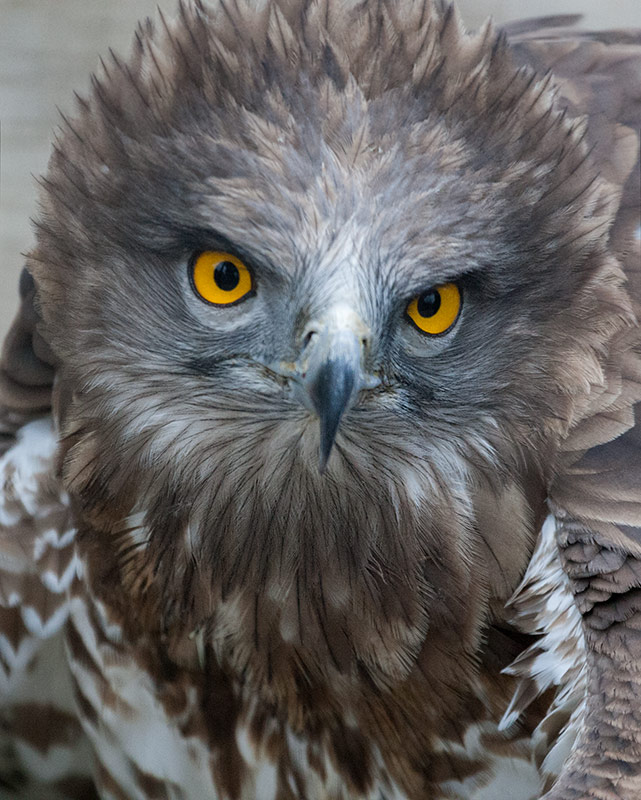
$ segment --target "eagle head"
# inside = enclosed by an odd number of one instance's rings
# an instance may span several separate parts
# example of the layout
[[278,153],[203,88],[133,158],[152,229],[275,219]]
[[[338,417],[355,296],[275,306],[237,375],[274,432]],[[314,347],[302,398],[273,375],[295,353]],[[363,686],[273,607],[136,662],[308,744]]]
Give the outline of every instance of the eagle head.
[[516,65],[503,37],[488,26],[466,35],[454,8],[425,2],[351,4],[276,0],[239,2],[183,5],[175,22],[141,26],[128,62],[114,57],[65,125],[44,178],[37,247],[31,259],[46,334],[57,359],[56,413],[61,428],[63,473],[81,520],[79,534],[95,593],[117,605],[137,636],[160,632],[172,658],[190,664],[196,659],[194,637],[204,637],[223,662],[265,690],[285,694],[305,682],[353,689],[354,677],[391,689],[419,670],[430,675],[433,708],[450,708],[456,685],[473,677],[485,627],[513,591],[528,562],[558,450],[599,367],[599,348],[629,315],[619,266],[606,245],[617,194],[593,166],[580,122],[569,118],[556,101],[550,78]]

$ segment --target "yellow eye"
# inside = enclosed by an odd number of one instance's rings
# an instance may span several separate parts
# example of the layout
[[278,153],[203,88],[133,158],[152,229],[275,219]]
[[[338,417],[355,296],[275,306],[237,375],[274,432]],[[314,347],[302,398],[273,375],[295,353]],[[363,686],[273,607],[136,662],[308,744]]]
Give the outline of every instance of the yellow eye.
[[461,308],[461,294],[456,284],[449,283],[433,287],[413,299],[405,310],[409,318],[420,331],[432,335],[438,335],[444,333],[451,328],[457,319]]
[[242,300],[252,293],[253,283],[251,274],[246,266],[236,257],[228,253],[216,251],[206,251],[197,256],[191,266],[191,278],[193,287],[200,296],[208,302],[217,305],[232,305]]

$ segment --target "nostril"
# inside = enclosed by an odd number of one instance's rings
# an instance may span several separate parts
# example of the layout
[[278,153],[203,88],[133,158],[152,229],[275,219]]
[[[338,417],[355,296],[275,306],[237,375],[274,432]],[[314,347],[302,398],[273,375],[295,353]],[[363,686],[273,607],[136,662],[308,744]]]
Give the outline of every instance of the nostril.
[[303,342],[303,348],[307,347],[313,338],[317,335],[317,331],[313,329],[308,331],[307,331],[304,337]]
[[360,341],[361,359],[369,359],[371,354],[370,350],[371,346],[371,337],[368,335],[364,335],[360,337]]

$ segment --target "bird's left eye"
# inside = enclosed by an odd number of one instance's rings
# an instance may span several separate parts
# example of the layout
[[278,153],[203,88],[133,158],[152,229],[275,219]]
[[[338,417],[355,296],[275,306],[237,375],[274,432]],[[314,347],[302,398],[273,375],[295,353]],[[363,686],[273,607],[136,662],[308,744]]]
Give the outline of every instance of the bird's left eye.
[[249,269],[237,258],[229,253],[217,251],[206,251],[197,255],[190,264],[190,274],[192,285],[198,295],[207,302],[217,305],[233,305],[253,294],[253,280]]
[[407,307],[406,312],[408,317],[421,332],[433,335],[438,335],[446,332],[453,326],[457,319],[462,305],[461,293],[457,285],[453,283],[449,283],[433,287],[414,298]]

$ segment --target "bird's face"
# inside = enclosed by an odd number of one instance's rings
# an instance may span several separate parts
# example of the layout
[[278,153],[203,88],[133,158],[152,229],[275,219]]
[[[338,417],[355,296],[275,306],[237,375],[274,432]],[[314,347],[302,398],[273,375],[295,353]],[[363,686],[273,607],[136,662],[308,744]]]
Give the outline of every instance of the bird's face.
[[[350,671],[358,662],[382,680],[406,675],[429,641],[444,666],[475,650],[489,601],[510,595],[525,565],[545,490],[545,470],[568,423],[573,394],[589,377],[572,364],[597,311],[584,291],[605,248],[608,199],[585,162],[584,147],[531,76],[516,72],[499,48],[465,92],[460,85],[465,61],[414,80],[411,61],[368,76],[345,41],[296,60],[270,51],[269,64],[249,48],[229,66],[225,35],[196,14],[171,34],[202,49],[172,67],[161,101],[144,69],[134,78],[117,64],[53,159],[37,257],[55,267],[42,268],[34,261],[50,338],[60,359],[68,485],[86,511],[90,535],[100,530],[127,590],[147,597],[166,628],[207,626],[243,665],[267,641],[272,652],[294,649],[299,660]],[[453,24],[433,10],[433,33]],[[492,95],[502,65],[509,79]]]

